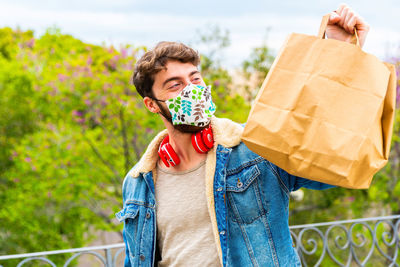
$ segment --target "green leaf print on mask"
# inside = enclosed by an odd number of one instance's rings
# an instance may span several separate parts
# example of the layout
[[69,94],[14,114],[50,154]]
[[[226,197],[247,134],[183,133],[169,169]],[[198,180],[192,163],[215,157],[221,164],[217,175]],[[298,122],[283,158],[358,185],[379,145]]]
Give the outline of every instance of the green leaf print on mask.
[[194,90],[194,88],[191,92],[191,97],[194,101],[196,98],[196,96],[197,90]]
[[175,110],[173,111],[178,112],[181,107],[181,97],[179,97],[172,99],[168,100],[168,102],[170,101],[174,101],[168,105],[168,108],[171,110]]
[[204,90],[204,88],[202,88],[197,92],[196,96],[197,94],[197,99],[200,100],[202,96],[202,94]]

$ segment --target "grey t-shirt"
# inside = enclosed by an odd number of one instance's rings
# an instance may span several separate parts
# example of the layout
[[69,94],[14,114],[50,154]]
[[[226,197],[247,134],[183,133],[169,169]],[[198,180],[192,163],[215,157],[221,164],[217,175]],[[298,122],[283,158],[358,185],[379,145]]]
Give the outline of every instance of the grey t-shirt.
[[219,260],[212,230],[211,222],[207,206],[205,187],[205,160],[197,166],[189,170],[181,172],[171,172],[163,166],[157,165],[157,180],[155,190],[156,195],[157,237],[162,258],[158,265],[162,267],[165,266],[221,266]]

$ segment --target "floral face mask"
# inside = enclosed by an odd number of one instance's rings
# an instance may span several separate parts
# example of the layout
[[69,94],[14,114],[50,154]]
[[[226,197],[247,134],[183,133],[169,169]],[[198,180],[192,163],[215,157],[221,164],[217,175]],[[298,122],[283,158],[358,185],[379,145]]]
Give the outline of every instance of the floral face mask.
[[204,87],[200,85],[188,84],[180,93],[179,95],[174,98],[165,101],[170,112],[172,117],[172,121],[173,125],[182,125],[180,124],[199,126],[206,126],[210,122],[211,118],[214,113],[216,109],[216,105],[212,102],[211,93],[211,86]]

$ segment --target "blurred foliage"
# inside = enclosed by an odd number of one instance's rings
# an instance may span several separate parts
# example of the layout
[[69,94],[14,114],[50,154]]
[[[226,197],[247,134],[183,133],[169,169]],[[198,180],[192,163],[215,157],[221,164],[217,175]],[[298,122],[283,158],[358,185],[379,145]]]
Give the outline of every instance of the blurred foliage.
[[253,48],[251,51],[249,58],[242,63],[242,73],[244,78],[247,82],[243,83],[243,88],[246,94],[245,96],[247,101],[251,101],[254,99],[271,67],[275,57],[272,51],[267,45],[267,37],[270,29],[268,27],[267,31],[267,35],[264,40],[261,46]]
[[[54,28],[49,30],[39,38],[35,38],[32,31],[23,31],[3,27],[0,31],[0,245],[0,255],[70,248],[85,246],[95,238],[94,233],[99,230],[120,232],[123,226],[115,221],[114,214],[122,207],[121,186],[123,177],[141,156],[149,142],[163,126],[160,119],[146,110],[139,95],[130,81],[135,62],[148,48],[142,47],[122,46],[118,48],[87,44]],[[375,178],[369,190],[352,190],[339,188],[322,191],[305,190],[305,198],[300,202],[292,201],[290,205],[290,225],[351,218],[400,213],[400,184],[398,179],[400,170],[400,119],[397,115],[390,162]],[[252,100],[270,68],[274,58],[266,43],[254,48],[242,65],[241,74],[245,80],[256,74],[255,83],[244,85],[244,89],[233,86],[234,75],[222,66],[219,53],[230,45],[228,32],[215,27],[208,32],[201,33],[198,42],[210,48],[207,53],[201,55],[201,71],[207,84],[212,85],[213,99],[217,106],[216,116],[229,118],[242,123],[246,121]],[[400,70],[400,58],[394,61]],[[55,262],[64,260],[62,254]]]
[[50,29],[38,39],[34,38],[33,33],[3,28],[0,32],[0,221],[0,254],[9,254],[76,247],[81,247],[91,241],[96,230],[119,231],[122,227],[115,222],[114,214],[121,206],[121,182],[125,174],[139,158],[153,134],[163,126],[154,116],[149,116],[135,90],[129,83],[137,56],[145,51],[145,47],[122,46],[118,49],[87,44],[71,36],[62,34],[56,29]]
[[249,104],[239,93],[233,85],[232,77],[228,70],[222,67],[221,60],[218,55],[222,53],[224,49],[228,47],[230,43],[229,36],[229,32],[222,30],[216,26],[211,28],[211,30],[203,33],[199,32],[200,39],[199,42],[208,48],[206,53],[201,54],[201,58],[200,69],[205,82],[208,85],[212,85],[212,98],[217,107],[215,115],[218,117],[226,117],[238,122],[244,123],[247,119],[250,108]]

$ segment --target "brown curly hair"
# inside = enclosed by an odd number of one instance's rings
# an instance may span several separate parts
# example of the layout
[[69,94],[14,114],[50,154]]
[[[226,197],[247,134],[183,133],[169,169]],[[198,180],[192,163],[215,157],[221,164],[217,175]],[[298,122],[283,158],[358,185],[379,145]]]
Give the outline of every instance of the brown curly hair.
[[185,63],[191,63],[196,66],[200,63],[200,58],[198,52],[189,47],[184,44],[175,42],[161,42],[156,45],[154,49],[147,52],[136,62],[132,80],[138,92],[143,98],[147,96],[152,98],[153,96],[152,87],[154,83],[154,76],[160,71],[164,69],[169,60],[176,60]]

